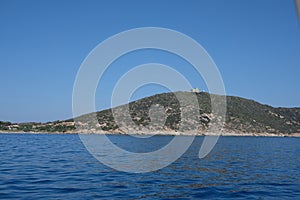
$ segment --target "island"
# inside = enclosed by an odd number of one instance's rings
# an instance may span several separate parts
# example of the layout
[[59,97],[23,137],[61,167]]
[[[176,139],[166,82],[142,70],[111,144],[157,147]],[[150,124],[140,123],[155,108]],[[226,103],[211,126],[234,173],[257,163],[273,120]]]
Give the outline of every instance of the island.
[[[180,105],[175,95],[188,96],[188,92],[164,93],[155,95],[131,102],[129,104],[120,106],[114,110],[114,114],[122,114],[123,109],[129,108],[130,115],[132,122],[134,122],[135,128],[131,127],[127,127],[127,133],[138,134],[147,134],[151,133],[144,127],[149,127],[151,120],[149,113],[151,106],[157,106],[163,108],[165,113],[165,120],[163,124],[157,132],[163,135],[207,135],[208,128],[212,122],[212,118],[217,116],[212,116],[211,103],[211,98],[219,96],[204,92],[192,91],[196,96],[200,107],[189,106],[190,112],[193,116],[191,120],[182,121],[181,116]],[[256,101],[234,96],[226,96],[227,110],[222,131],[216,134],[236,136],[300,136],[300,108],[276,108],[268,105],[264,105]],[[97,112],[86,114],[73,119],[61,120],[43,123],[37,122],[15,123],[4,121],[0,121],[0,133],[64,133],[68,134],[83,133],[114,134],[125,134],[124,128],[120,128],[114,119],[112,109],[108,109]],[[96,117],[97,123],[90,128],[93,117]],[[184,126],[179,130],[179,124]]]

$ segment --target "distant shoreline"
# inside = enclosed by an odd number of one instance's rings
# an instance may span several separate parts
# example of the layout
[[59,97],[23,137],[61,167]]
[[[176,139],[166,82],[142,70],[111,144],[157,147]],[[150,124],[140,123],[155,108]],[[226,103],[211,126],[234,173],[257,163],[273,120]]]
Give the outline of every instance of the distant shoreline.
[[141,133],[128,134],[117,132],[92,132],[88,133],[76,132],[37,132],[9,131],[0,131],[0,134],[34,134],[38,135],[49,134],[57,134],[61,135],[76,134],[88,134],[109,135],[150,135],[171,136],[226,136],[232,136],[241,137],[245,136],[250,137],[300,137],[300,133],[288,134],[284,134],[264,133],[239,133],[231,132],[218,134],[202,133],[195,133],[197,134],[191,133],[171,132],[163,132],[151,133],[147,132]]
[[[217,113],[212,113],[211,99],[221,99],[225,97],[223,96],[201,92],[179,92],[157,94],[152,96],[143,98],[115,108],[103,110],[93,113],[88,113],[74,118],[43,123],[39,122],[13,123],[8,121],[0,121],[0,132],[31,133],[35,134],[42,133],[73,134],[82,133],[115,134],[125,134],[125,132],[146,135],[152,134],[154,130],[156,134],[163,135],[211,135],[208,131],[213,130],[211,125],[217,126],[223,136],[259,136],[300,137],[300,108],[276,108],[266,105],[261,104],[256,101],[232,96],[226,96],[226,116],[222,116]],[[165,117],[164,121],[159,122],[154,120],[152,121],[149,113],[151,106],[160,106],[164,107]],[[195,94],[198,100],[198,105],[190,105],[191,94]],[[178,96],[187,101],[187,106],[181,107],[178,101]],[[130,116],[126,115],[128,107],[130,107]],[[182,116],[182,108],[187,116]],[[119,122],[115,121],[116,116]],[[130,121],[134,123],[126,123]]]

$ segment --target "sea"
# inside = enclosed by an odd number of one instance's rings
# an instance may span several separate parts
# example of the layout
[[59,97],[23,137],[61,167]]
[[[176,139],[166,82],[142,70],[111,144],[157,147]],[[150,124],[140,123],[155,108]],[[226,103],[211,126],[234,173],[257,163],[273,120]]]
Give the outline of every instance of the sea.
[[[131,199],[272,199],[300,199],[300,138],[280,137],[220,137],[213,150],[204,159],[199,159],[199,151],[204,137],[196,137],[189,149],[177,160],[168,166],[153,172],[141,173],[131,173],[119,171],[106,166],[92,156],[87,150],[81,141],[79,136],[75,134],[13,134],[0,134],[0,199]],[[113,135],[108,138],[115,144],[128,151],[149,152],[169,143],[174,138],[171,136],[153,136],[150,142],[143,138],[137,138],[121,135]],[[133,163],[121,163],[129,165]]]

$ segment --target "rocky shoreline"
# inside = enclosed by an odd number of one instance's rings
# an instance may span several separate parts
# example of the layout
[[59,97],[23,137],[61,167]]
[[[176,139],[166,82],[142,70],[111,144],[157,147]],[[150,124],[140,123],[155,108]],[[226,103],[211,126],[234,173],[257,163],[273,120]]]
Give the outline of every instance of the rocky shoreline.
[[58,132],[34,132],[14,131],[0,131],[0,134],[94,134],[105,135],[103,134],[110,135],[136,135],[145,136],[149,135],[174,136],[234,136],[241,137],[245,136],[258,137],[300,137],[300,133],[295,133],[289,134],[281,133],[277,134],[271,133],[251,133],[231,132],[224,132],[219,134],[213,133],[205,133],[185,132],[187,133],[175,131],[161,132],[137,132],[130,134],[128,134],[121,132],[99,131],[95,132],[82,131],[82,132],[78,131]]
[[[219,132],[221,129],[221,135],[228,136],[260,136],[299,137],[300,133],[300,108],[276,108],[266,105],[261,104],[255,101],[238,97],[226,96],[227,107],[225,116],[218,113],[212,113],[211,98],[216,99],[223,98],[223,96],[206,93],[177,92],[175,93],[164,93],[148,97],[114,108],[86,114],[73,118],[42,123],[43,122],[37,122],[15,123],[7,121],[0,121],[0,132],[5,133],[9,132],[16,133],[59,133],[71,134],[84,133],[88,134],[92,133],[103,134],[120,134],[133,133],[141,135],[148,135],[154,133],[161,135],[216,135],[207,132]],[[196,95],[199,106],[189,103],[192,95]],[[177,98],[179,96],[187,102],[181,106]]]

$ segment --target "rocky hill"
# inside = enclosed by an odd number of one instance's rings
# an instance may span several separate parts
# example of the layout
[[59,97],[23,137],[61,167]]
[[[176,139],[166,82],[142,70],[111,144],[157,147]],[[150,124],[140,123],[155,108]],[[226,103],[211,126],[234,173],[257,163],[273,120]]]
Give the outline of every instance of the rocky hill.
[[[218,116],[212,116],[211,109],[211,98],[218,98],[218,95],[212,95],[203,92],[195,93],[198,99],[199,107],[187,104],[186,106],[189,114],[187,119],[181,119],[181,110],[180,105],[176,97],[180,95],[188,98],[190,92],[177,92],[175,93],[168,93],[160,94],[144,98],[116,108],[114,110],[114,116],[111,109],[85,115],[76,118],[76,127],[73,119],[44,123],[29,123],[15,124],[8,122],[0,122],[0,130],[4,131],[45,132],[102,132],[119,133],[128,132],[132,133],[139,132],[155,131],[164,132],[174,132],[178,131],[185,132],[193,132],[201,134],[208,130],[208,128],[212,122],[213,118],[218,118]],[[266,105],[261,104],[255,101],[233,96],[227,96],[227,111],[224,128],[223,132],[246,133],[260,133],[283,134],[287,135],[289,134],[300,133],[300,108],[276,108]],[[151,118],[151,111],[161,113],[161,117]],[[126,111],[129,106],[129,112],[126,116]],[[97,117],[98,122],[95,122],[94,118]]]

